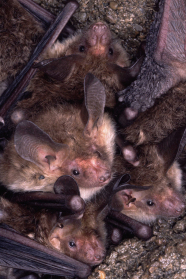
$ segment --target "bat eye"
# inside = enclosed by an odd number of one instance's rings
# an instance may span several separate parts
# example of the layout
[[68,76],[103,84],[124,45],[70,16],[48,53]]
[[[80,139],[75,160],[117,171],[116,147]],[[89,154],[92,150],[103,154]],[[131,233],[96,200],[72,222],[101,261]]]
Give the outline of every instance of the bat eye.
[[78,175],[80,174],[78,170],[73,170],[73,175],[77,176]]
[[76,247],[76,245],[74,241],[70,241],[69,244],[69,245],[71,248]]
[[59,223],[58,222],[57,227],[62,228],[63,228],[63,224]]
[[112,55],[113,55],[113,49],[111,48],[109,48],[109,54]]
[[95,151],[95,155],[96,154],[98,158],[101,158],[102,156],[100,152],[99,151]]
[[41,175],[39,176],[39,180],[45,179],[45,176]]
[[153,201],[149,200],[148,202],[147,200],[147,205],[150,206],[154,206],[155,204]]
[[86,51],[85,50],[85,45],[84,47],[83,45],[79,47],[79,51],[82,52]]

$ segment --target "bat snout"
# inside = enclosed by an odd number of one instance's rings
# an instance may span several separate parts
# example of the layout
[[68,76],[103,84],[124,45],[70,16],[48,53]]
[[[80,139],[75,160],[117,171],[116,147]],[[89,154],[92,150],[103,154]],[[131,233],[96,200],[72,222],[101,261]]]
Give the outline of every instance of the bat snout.
[[172,198],[173,199],[168,199],[164,202],[166,213],[167,211],[168,216],[174,217],[178,217],[184,212],[185,208],[185,203],[182,199],[182,197],[174,197],[174,199]]
[[94,251],[93,249],[92,253],[89,254],[88,259],[92,266],[93,265],[97,265],[101,263],[104,259],[105,258],[105,254],[106,254],[104,250]]
[[101,251],[103,252],[97,253],[95,254],[94,259],[95,263],[98,262],[96,263],[101,263],[105,257],[105,251]]
[[92,26],[92,29],[98,37],[100,37],[104,35],[106,31],[107,32],[108,32],[108,28],[105,24],[101,22],[98,22]]
[[110,44],[111,38],[111,33],[109,29],[105,24],[101,22],[97,22],[90,27],[89,32],[88,40],[89,44],[91,47],[92,48],[91,51],[94,55],[100,55],[102,56],[106,54],[106,47]]

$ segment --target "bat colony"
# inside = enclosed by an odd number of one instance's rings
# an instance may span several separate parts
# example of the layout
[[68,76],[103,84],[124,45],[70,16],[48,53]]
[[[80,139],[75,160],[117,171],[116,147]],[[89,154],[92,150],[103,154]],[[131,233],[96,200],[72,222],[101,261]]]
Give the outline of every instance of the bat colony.
[[[90,266],[97,265],[103,261],[109,244],[108,235],[112,243],[118,244],[121,235],[120,230],[121,226],[112,225],[111,230],[107,230],[105,218],[115,217],[115,222],[125,223],[128,230],[140,238],[147,239],[151,236],[152,232],[149,226],[159,217],[178,217],[185,211],[185,203],[183,192],[183,171],[178,161],[185,145],[185,128],[186,122],[185,101],[185,70],[186,52],[185,48],[186,32],[185,26],[186,14],[186,4],[184,0],[162,0],[146,41],[145,52],[131,67],[129,58],[118,39],[114,37],[105,23],[101,22],[93,23],[84,30],[75,31],[67,26],[64,32],[62,41],[57,41],[42,54],[33,67],[38,70],[26,89],[26,94],[7,114],[5,123],[12,134],[10,139],[5,133],[3,137],[8,138],[7,143],[0,157],[0,184],[4,191],[0,201],[0,222],[22,234],[22,237],[28,236],[43,245]],[[2,33],[0,48],[1,57],[0,90],[2,96],[12,81],[24,67],[44,32],[42,13],[38,5],[36,15],[40,18],[39,22],[22,7],[20,3],[30,11],[33,4],[31,0],[0,1],[0,14]],[[143,225],[144,233],[140,235],[140,230]],[[51,22],[51,16],[43,22]],[[77,262],[76,267],[81,269]],[[31,271],[35,269],[26,268]]]

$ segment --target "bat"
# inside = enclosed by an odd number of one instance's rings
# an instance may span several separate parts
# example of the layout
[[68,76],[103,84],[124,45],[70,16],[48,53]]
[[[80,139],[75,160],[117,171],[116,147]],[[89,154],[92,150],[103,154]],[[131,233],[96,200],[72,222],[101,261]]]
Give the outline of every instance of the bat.
[[[63,212],[61,212],[54,210],[45,209],[41,210],[34,206],[30,207],[30,204],[22,204],[10,201],[2,197],[0,204],[0,211],[1,221],[23,235],[23,238],[16,233],[13,240],[22,243],[24,240],[24,244],[30,246],[35,249],[34,243],[26,240],[25,236],[30,236],[42,244],[47,247],[53,248],[64,254],[91,266],[101,263],[105,256],[107,244],[107,233],[105,225],[105,218],[108,214],[110,210],[108,205],[112,195],[121,190],[136,188],[139,190],[144,190],[144,187],[137,187],[134,185],[128,184],[130,177],[126,174],[114,180],[107,186],[98,193],[95,194],[91,199],[86,202],[85,209],[83,216],[64,216]],[[152,229],[145,225],[140,224],[136,221],[124,216],[122,222],[125,220],[125,228],[129,227],[131,231],[139,237],[149,239],[152,235]],[[3,237],[0,230],[0,239],[5,236],[6,227],[3,231]],[[0,258],[5,259],[4,253]],[[9,238],[9,229],[7,233],[7,238]],[[112,212],[112,218],[115,213]],[[11,247],[11,243],[7,246]]]
[[[56,44],[57,52],[53,55],[49,50],[49,57],[58,57],[60,52],[62,51],[61,56],[67,55],[65,49],[63,52],[63,45],[69,51],[71,49],[74,56],[70,58],[63,59],[58,62],[59,66],[58,67],[59,72],[57,73],[58,77],[65,65],[66,72],[65,77],[63,74],[62,80],[74,71],[74,64],[79,76],[82,65],[91,65],[91,68],[96,69],[97,73],[97,77],[102,79],[101,81],[108,84],[106,92],[108,92],[108,98],[109,106],[113,106],[115,102],[115,92],[129,84],[136,77],[142,62],[141,58],[136,64],[129,68],[123,68],[123,66],[129,65],[128,57],[125,51],[112,35],[107,25],[100,22],[96,24],[93,24],[79,36],[79,33],[73,36],[74,40],[68,40],[61,44]],[[19,99],[23,97],[24,90],[29,81],[34,74],[36,70],[32,69],[24,78],[20,84],[20,81],[30,66],[28,64],[16,78],[9,89],[5,91],[0,101],[0,113],[2,117],[4,117],[12,104],[16,104]],[[20,0],[19,2],[30,12],[43,21],[47,22],[47,25],[54,17],[30,0]],[[51,105],[51,101],[58,98],[61,100],[61,94],[67,98],[74,99],[75,97],[72,89],[70,95],[67,87],[68,92],[64,94],[62,92],[65,90],[63,82],[63,90],[57,93],[46,102]],[[91,51],[93,49],[99,47],[101,46],[101,52],[98,51],[98,55],[101,60],[97,61],[97,65],[93,65],[91,61],[85,61],[87,56],[93,56],[92,59],[95,63],[94,55],[97,57],[97,53]],[[81,83],[81,93],[79,93],[81,100],[83,96],[83,77],[89,72],[90,66],[82,71],[80,85]],[[84,59],[80,55],[84,46],[82,46],[81,50],[78,50],[78,45],[81,42],[86,41],[86,51],[82,51],[84,52]],[[98,40],[96,46],[91,39],[95,32]],[[7,86],[7,80],[2,82],[2,92]],[[100,63],[104,66],[99,70],[97,70]],[[50,65],[51,69],[56,66],[51,63]],[[106,69],[105,76],[102,80],[103,73]],[[113,86],[113,90],[109,89],[111,84]],[[6,37],[7,45],[10,40]],[[77,80],[77,75],[75,74],[78,85],[79,85],[79,80]],[[34,57],[29,63],[33,63]],[[110,76],[114,76],[111,82]],[[16,90],[15,88],[19,82],[18,88]],[[67,24],[64,28],[69,29]],[[103,36],[103,42],[100,41]],[[73,76],[70,82],[74,80]],[[3,14],[2,18],[7,15]],[[108,73],[109,77],[105,78]],[[73,46],[75,42],[77,46]],[[87,52],[87,51],[90,47],[90,51]],[[99,32],[102,30],[103,34]],[[17,32],[18,35],[21,32]],[[10,96],[13,96],[9,100]],[[54,64],[56,64],[55,60]],[[56,77],[55,73],[54,77]]]
[[125,101],[127,106],[129,106],[133,109],[138,110],[141,112],[154,105],[155,100],[172,88],[180,82],[185,80],[185,52],[184,48],[185,36],[185,23],[184,25],[186,10],[185,1],[168,1],[164,0],[159,2],[159,11],[155,14],[155,19],[150,29],[150,31],[147,37],[145,50],[146,56],[142,67],[141,68],[140,73],[136,81],[124,91],[119,93],[119,100]]
[[[13,191],[46,191],[53,192],[53,186],[58,177],[65,175],[70,175],[74,177],[78,184],[80,191],[80,195],[83,199],[87,199],[96,192],[109,183],[112,177],[112,165],[114,157],[115,147],[115,126],[110,116],[104,112],[105,104],[105,89],[98,79],[90,73],[86,75],[84,82],[85,98],[84,104],[79,104],[69,103],[59,104],[55,107],[49,108],[36,117],[33,122],[26,120],[22,121],[17,125],[14,137],[6,146],[0,162],[1,181],[7,188]],[[95,100],[95,93],[100,96]]]
[[[147,52],[153,49],[153,56],[151,53],[152,58],[146,57],[146,64],[144,61],[143,79],[142,76],[142,70],[138,82],[143,82],[145,85],[145,90],[152,93],[154,97],[148,97],[144,90],[142,89],[141,98],[144,98],[147,107],[143,109],[139,108],[140,112],[137,118],[131,123],[132,119],[137,116],[137,110],[133,106],[125,109],[122,104],[121,107],[118,118],[119,122],[123,127],[127,124],[126,120],[126,112],[128,109],[130,121],[127,123],[132,124],[122,130],[122,134],[125,135],[125,139],[131,143],[135,143],[136,146],[153,142],[159,142],[173,131],[181,127],[185,126],[185,95],[184,58],[185,53],[184,50],[185,31],[184,26],[184,18],[186,14],[186,7],[184,1],[162,1],[160,10],[160,14],[157,15],[158,21],[154,23],[154,25],[159,23],[160,27],[158,33],[157,39],[151,43],[154,47],[150,48],[150,42],[147,46]],[[149,73],[149,78],[148,82],[144,80],[144,76],[147,70]],[[154,66],[149,68],[145,65],[152,62]],[[139,83],[136,87],[136,91],[140,91],[137,88],[143,88]],[[161,69],[155,71],[154,67],[160,67]],[[163,12],[162,19],[159,19],[161,12]],[[151,32],[149,36],[151,39],[153,31]],[[157,76],[161,74],[161,78]],[[168,118],[164,116],[168,114]],[[152,31],[154,30],[152,26]]]
[[11,267],[28,270],[28,271],[41,272],[45,274],[73,276],[77,275],[81,278],[87,277],[90,273],[90,267],[84,264],[66,256],[58,252],[44,246],[33,240],[29,238],[19,234],[13,230],[9,228],[5,227],[0,227],[0,248],[1,252],[0,257],[0,263],[2,266]]
[[[20,101],[15,110],[26,110],[29,119],[39,111],[44,110],[49,106],[57,104],[55,102],[63,103],[64,99],[68,101],[78,102],[82,102],[84,98],[83,80],[87,73],[89,72],[93,74],[101,81],[105,88],[106,94],[106,107],[113,107],[115,104],[115,93],[121,88],[123,88],[134,80],[141,66],[142,58],[139,59],[133,66],[129,67],[129,59],[127,54],[117,39],[113,38],[107,24],[100,22],[98,22],[91,25],[83,31],[79,31],[75,34],[61,43],[57,42],[53,47],[49,49],[47,54],[43,58],[47,59],[35,65],[40,71],[31,82],[27,89],[32,95],[30,99]],[[13,115],[11,118],[12,121],[17,123]],[[42,97],[42,104],[40,101]]]
[[[131,183],[138,186],[152,186],[145,191],[137,191],[134,189],[120,191],[113,197],[112,208],[121,212],[132,218],[144,223],[151,224],[159,217],[178,217],[185,211],[185,201],[182,192],[182,171],[177,161],[185,145],[185,129],[183,128],[175,131],[165,138],[158,144],[153,143],[143,146],[139,151],[138,160],[132,161],[124,159],[122,155],[118,155],[115,160],[115,167],[118,172],[126,172],[130,174],[131,178]],[[128,148],[128,153],[132,153],[130,157],[128,154],[128,158],[137,157],[132,152],[135,150]],[[121,151],[123,147],[121,146]]]
[[[151,207],[150,211],[155,213],[155,208],[159,208],[155,215],[167,215],[166,210],[168,205],[172,205],[170,211],[170,217],[175,217],[180,215],[184,209],[184,200],[181,193],[182,179],[182,171],[177,162],[185,144],[185,134],[184,130],[185,122],[185,84],[183,76],[179,76],[182,81],[172,84],[165,94],[155,100],[155,104],[150,108],[145,111],[140,113],[133,123],[126,127],[121,132],[122,136],[117,139],[117,143],[120,145],[124,158],[133,166],[136,171],[134,175],[138,176],[139,183],[147,183],[145,178],[140,181],[140,177],[137,170],[141,167],[149,168],[149,164],[154,168],[154,178],[159,177],[159,171],[156,167],[160,158],[151,159],[152,151],[155,147],[156,151],[164,161],[166,172],[156,187],[149,189],[149,197],[145,194],[139,198],[139,195],[131,195],[144,201],[151,201],[146,212],[146,214]],[[169,52],[172,64],[177,65],[176,58],[173,58],[174,53],[179,60],[178,49],[181,50],[181,43],[177,37],[186,38],[178,33],[185,30],[180,27],[176,32],[174,43],[180,45],[180,48],[173,48],[169,45],[163,49],[162,55],[158,55],[162,49],[159,44],[161,42],[162,30],[166,31],[162,39],[165,43],[167,36],[170,38],[174,35],[169,29],[165,29],[160,28],[156,51],[155,50],[156,57],[162,57],[162,67],[166,67],[167,58],[164,60],[168,55],[167,49],[173,52],[172,54]],[[174,26],[175,22],[170,15],[168,18],[166,17],[168,8],[174,12],[177,22],[181,26],[180,20],[184,25],[184,8],[185,3],[181,1],[179,3],[170,1],[164,1],[165,6],[161,26],[165,23],[164,16],[168,25]],[[171,186],[167,187],[163,185],[163,190],[161,190],[163,184],[161,182],[164,177],[168,178],[172,171]],[[178,68],[175,68],[175,74],[172,78],[173,67],[168,76],[171,82],[174,81],[174,77],[178,77]],[[164,209],[160,206],[159,201],[160,194],[165,198],[162,204]],[[150,178],[150,173],[148,168],[147,172],[143,171],[144,177]],[[165,76],[164,80],[165,86],[170,85],[166,78],[166,69],[164,72]],[[162,144],[169,141],[173,143],[167,146]],[[124,125],[126,124],[124,117],[125,111],[122,117]],[[126,199],[126,194],[118,199]],[[177,17],[180,11],[182,15],[179,19]],[[177,165],[174,173],[172,167]],[[154,82],[159,86],[164,84]],[[152,222],[147,217],[147,222]],[[153,67],[150,75],[153,75]],[[171,8],[175,3],[174,10]],[[184,65],[184,60],[180,67]],[[159,149],[159,145],[164,147]],[[157,87],[153,85],[155,89]],[[156,202],[154,204],[154,198]]]

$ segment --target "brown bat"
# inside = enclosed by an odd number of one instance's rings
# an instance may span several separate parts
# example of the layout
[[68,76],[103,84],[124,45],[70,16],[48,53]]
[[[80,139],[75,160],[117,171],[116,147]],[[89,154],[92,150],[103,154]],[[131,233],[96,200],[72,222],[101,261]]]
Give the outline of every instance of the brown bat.
[[[89,72],[95,75],[104,85],[106,93],[106,107],[113,107],[115,104],[115,94],[120,88],[124,88],[134,80],[138,73],[141,65],[142,59],[139,59],[132,67],[128,68],[129,64],[129,59],[127,54],[117,39],[113,37],[107,25],[101,22],[98,22],[91,25],[83,31],[79,31],[75,34],[61,43],[60,42],[56,42],[41,59],[47,59],[35,65],[40,71],[31,82],[27,90],[31,92],[32,94],[31,98],[21,101],[18,105],[16,111],[23,110],[27,118],[31,120],[47,107],[59,103],[63,103],[64,99],[69,101],[78,102],[82,102],[84,98],[83,80],[86,74]],[[17,114],[11,117],[14,123],[17,123]]]
[[[109,184],[108,186],[98,193],[87,202],[83,216],[77,218],[73,216],[62,216],[59,212],[48,210],[37,210],[37,208],[10,202],[3,197],[0,204],[0,218],[2,222],[10,226],[17,231],[25,235],[32,237],[45,246],[53,248],[75,259],[90,265],[93,266],[101,263],[105,256],[107,244],[107,233],[104,220],[109,211],[108,203],[114,193],[119,190],[127,188],[129,189],[134,187],[140,190],[143,187],[138,187],[128,184],[129,176],[124,174],[123,176]],[[146,239],[152,236],[152,230],[148,227],[128,218],[127,220],[132,224],[129,225],[132,229],[134,233],[141,237],[145,234]],[[139,234],[137,230],[143,230],[143,234]]]
[[[138,160],[132,161],[128,160],[128,163],[121,155],[115,158],[115,167],[118,172],[126,172],[130,174],[132,184],[144,186],[152,186],[145,191],[136,191],[135,189],[125,190],[118,192],[113,199],[112,204],[112,208],[120,211],[128,216],[144,223],[152,223],[159,217],[178,217],[185,211],[185,201],[182,192],[182,171],[177,161],[182,150],[185,144],[182,138],[184,132],[185,135],[184,129],[181,129],[174,132],[164,139],[158,144],[151,144],[141,147]],[[129,147],[128,149],[131,153],[129,157],[133,157],[133,151]],[[180,148],[180,142],[182,146]]]
[[137,145],[146,144],[150,142],[159,142],[173,131],[186,125],[186,100],[185,96],[186,80],[186,54],[185,50],[186,30],[185,24],[186,16],[186,5],[185,1],[166,1],[161,1],[160,11],[149,35],[146,50],[147,57],[146,57],[139,77],[130,88],[127,96],[134,99],[131,103],[131,108],[124,108],[129,105],[123,103],[120,108],[119,122],[124,126],[126,117],[132,119],[137,115],[136,109],[139,109],[140,113],[133,123],[122,131],[126,140]]
[[[50,79],[49,85],[46,78],[43,79],[44,84],[46,85],[42,92],[35,92],[35,86],[38,87],[33,81],[32,86],[27,89],[32,92],[35,97],[31,99],[29,104],[24,107],[24,103],[22,104],[25,109],[28,109],[29,114],[31,109],[32,113],[36,113],[47,105],[62,101],[62,97],[69,100],[83,100],[83,79],[88,72],[91,72],[103,82],[106,87],[107,105],[113,107],[115,103],[115,93],[120,89],[124,88],[134,80],[138,73],[142,62],[142,58],[130,68],[122,68],[129,65],[129,60],[128,56],[118,40],[111,33],[107,25],[103,23],[99,22],[92,25],[82,32],[78,31],[75,35],[62,43],[57,43],[52,49],[50,48],[47,55],[43,55],[43,58],[57,58],[66,56],[66,58],[55,61],[46,62],[42,62],[42,70],[46,72],[53,78],[60,80],[60,86],[57,81],[53,82],[53,89],[49,88],[52,84]],[[20,72],[20,75],[16,77],[10,88],[4,92],[3,97],[0,101],[0,113],[2,117],[5,117],[7,110],[9,110],[11,104],[15,103],[22,97],[25,86],[28,82],[27,80],[31,78],[33,74],[26,75],[21,87],[20,82],[24,73]],[[18,0],[28,11],[33,12],[34,16],[48,23],[52,21],[53,17],[30,0]],[[40,95],[42,99],[43,93],[49,97],[43,99],[43,102],[36,105]],[[68,23],[62,31],[63,35],[66,31],[65,28],[68,30]],[[13,92],[18,83],[19,85],[16,93]],[[2,85],[3,91],[6,85],[3,81]],[[18,26],[17,34],[22,33]],[[6,100],[13,94],[14,95],[10,100]],[[40,76],[38,82],[42,82]],[[76,86],[77,92],[73,91]],[[13,122],[16,122],[15,118],[13,117]],[[7,39],[7,45],[9,42],[7,37]],[[47,70],[45,64],[47,62]],[[35,72],[33,68],[31,72]],[[33,108],[33,101],[34,103],[34,111]],[[49,90],[51,94],[48,95]]]
[[71,258],[53,249],[44,246],[38,242],[35,241],[18,233],[14,230],[10,228],[5,225],[1,225],[0,230],[0,248],[1,252],[0,257],[0,262],[1,266],[0,270],[3,271],[7,276],[12,274],[8,273],[7,275],[5,268],[4,271],[2,267],[17,267],[17,277],[11,277],[17,279],[20,272],[18,271],[22,270],[28,271],[20,277],[24,279],[24,275],[31,275],[27,278],[37,278],[39,277],[30,277],[35,275],[35,272],[45,274],[55,275],[62,276],[77,276],[81,278],[86,278],[90,273],[90,268],[89,266]]
[[[113,121],[108,114],[104,113],[105,101],[105,91],[103,86],[98,79],[91,74],[87,74],[84,81],[85,95],[85,100],[84,104],[73,104],[65,102],[54,107],[49,108],[32,122],[27,120],[20,122],[17,126],[13,140],[8,143],[2,156],[0,166],[1,178],[1,182],[10,189],[16,191],[53,191],[53,186],[58,177],[65,174],[72,175],[76,180],[80,189],[80,194],[82,198],[86,199],[98,191],[110,181],[113,175],[112,166],[115,150],[115,129]],[[95,93],[99,97],[95,101]]]

